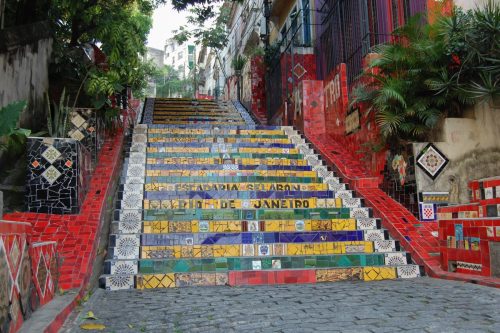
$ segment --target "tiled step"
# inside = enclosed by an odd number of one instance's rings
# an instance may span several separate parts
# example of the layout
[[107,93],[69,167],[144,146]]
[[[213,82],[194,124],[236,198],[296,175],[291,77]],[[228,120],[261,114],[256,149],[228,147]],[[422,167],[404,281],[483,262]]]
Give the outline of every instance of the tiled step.
[[[198,286],[247,285],[305,283],[313,283],[347,281],[371,281],[401,278],[414,278],[420,276],[420,268],[415,265],[391,266],[375,266],[340,268],[304,269],[262,270],[263,260],[255,260],[255,265],[251,271],[238,271],[207,273],[180,273],[158,274],[125,274],[103,275],[100,280],[101,287],[111,290],[128,289],[136,288],[141,289],[166,288]],[[119,271],[126,271],[128,266],[120,266]],[[269,261],[264,261],[264,265],[268,265]]]
[[[141,210],[123,210],[121,211],[115,211],[115,220],[112,225],[111,234],[138,234],[142,232],[152,234],[204,232],[223,233],[237,233],[250,231],[271,232],[322,231],[342,231],[365,230],[373,230],[381,228],[380,220],[372,218],[358,219],[325,219],[303,220],[263,220],[255,221],[233,220],[192,220],[183,222],[167,220],[155,221],[143,221]],[[368,239],[375,240],[372,234]],[[387,238],[385,232],[383,238]]]
[[[254,261],[261,261],[261,270],[304,269],[338,268],[353,267],[380,266],[398,266],[397,262],[405,263],[404,254],[399,252],[397,256],[392,256],[396,253],[375,253],[305,256],[278,256],[256,257],[233,257],[177,259],[144,259],[136,261],[126,260],[106,260],[104,268],[104,274],[115,274],[120,270],[120,266],[127,266],[136,274],[161,274],[176,273],[199,272],[214,272],[245,271],[252,270]],[[397,257],[399,261],[393,259]]]

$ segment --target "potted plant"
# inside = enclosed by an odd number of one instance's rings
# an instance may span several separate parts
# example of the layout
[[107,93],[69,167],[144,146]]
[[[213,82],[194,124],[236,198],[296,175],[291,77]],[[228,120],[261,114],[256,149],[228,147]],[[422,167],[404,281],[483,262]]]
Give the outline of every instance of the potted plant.
[[240,76],[243,69],[246,63],[246,57],[239,55],[234,58],[233,57],[232,65],[235,71],[235,75]]
[[245,65],[246,61],[246,57],[239,55],[234,58],[233,57],[232,65],[235,71],[235,74],[237,78],[237,96],[239,102],[241,98],[241,89],[240,78],[242,73],[241,73]]
[[59,103],[50,103],[48,94],[46,94],[48,137],[29,137],[27,147],[27,158],[28,166],[27,177],[26,202],[27,210],[33,212],[55,214],[75,214],[79,212],[87,191],[92,165],[91,153],[82,143],[84,135],[81,130],[89,127],[89,122],[69,106],[69,98],[63,89]]

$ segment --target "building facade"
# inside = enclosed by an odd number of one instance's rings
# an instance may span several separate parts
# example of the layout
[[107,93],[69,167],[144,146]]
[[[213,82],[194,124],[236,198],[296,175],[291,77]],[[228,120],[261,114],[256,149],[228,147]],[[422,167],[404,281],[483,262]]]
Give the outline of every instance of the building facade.
[[183,78],[187,78],[195,66],[195,62],[197,55],[196,51],[196,47],[193,41],[189,41],[180,45],[175,39],[171,38],[166,41],[164,49],[164,64],[170,66],[171,66],[181,74]]

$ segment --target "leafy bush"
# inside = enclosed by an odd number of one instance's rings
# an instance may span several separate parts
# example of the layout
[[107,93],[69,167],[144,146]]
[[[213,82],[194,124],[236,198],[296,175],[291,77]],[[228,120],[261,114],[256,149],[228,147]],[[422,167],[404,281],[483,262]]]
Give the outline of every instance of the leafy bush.
[[28,129],[19,128],[18,124],[21,114],[27,105],[26,101],[19,101],[7,105],[7,106],[0,108],[0,150],[4,151],[6,150],[10,150],[14,152],[19,152],[23,149],[26,139],[32,132]]

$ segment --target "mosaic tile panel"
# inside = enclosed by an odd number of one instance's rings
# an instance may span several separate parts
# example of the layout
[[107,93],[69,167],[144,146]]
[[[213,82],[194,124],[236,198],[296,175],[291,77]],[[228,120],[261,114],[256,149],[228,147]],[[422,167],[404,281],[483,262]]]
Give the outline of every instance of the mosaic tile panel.
[[417,164],[432,180],[436,179],[449,162],[449,160],[436,146],[431,143],[429,143],[419,154],[416,159],[417,160]]
[[79,142],[72,139],[28,138],[28,165],[26,203],[28,211],[40,213],[59,214],[74,214],[78,213],[85,197],[88,187],[92,166],[90,153]]
[[97,163],[97,155],[104,142],[104,126],[101,120],[97,118],[96,109],[78,108],[71,109],[69,116],[69,126],[67,136],[82,143],[82,144],[91,154],[93,164]]

